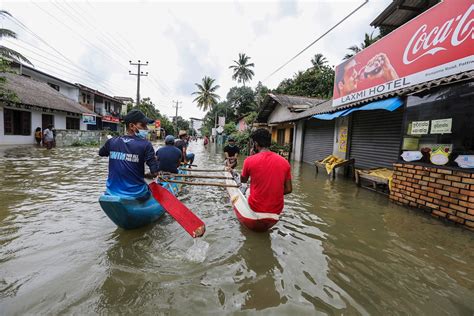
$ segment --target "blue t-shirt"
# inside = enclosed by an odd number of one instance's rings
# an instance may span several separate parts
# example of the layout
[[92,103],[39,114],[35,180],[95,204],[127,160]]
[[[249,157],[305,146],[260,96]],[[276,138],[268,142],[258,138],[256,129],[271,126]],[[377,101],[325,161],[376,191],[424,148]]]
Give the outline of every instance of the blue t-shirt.
[[159,165],[159,171],[162,171],[174,173],[178,173],[177,167],[181,160],[181,156],[182,156],[181,152],[178,148],[173,145],[167,145],[158,149],[156,153]]
[[144,179],[145,169],[144,164],[146,163],[152,173],[158,172],[158,165],[152,144],[148,141],[134,136],[121,136],[109,139],[99,151],[99,155],[109,157],[109,169],[107,182],[106,184],[108,194],[130,197],[140,197],[148,193],[148,187]]

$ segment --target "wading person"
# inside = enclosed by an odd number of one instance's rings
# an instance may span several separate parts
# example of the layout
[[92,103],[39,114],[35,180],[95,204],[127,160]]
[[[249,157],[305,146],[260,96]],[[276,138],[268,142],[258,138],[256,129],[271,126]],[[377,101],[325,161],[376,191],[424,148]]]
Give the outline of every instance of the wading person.
[[42,138],[42,134],[41,127],[37,127],[35,131],[35,140],[38,146],[41,144]]
[[240,148],[235,144],[235,140],[231,135],[228,139],[228,145],[224,146],[225,162],[226,167],[232,168],[233,169],[237,166],[237,162],[238,156],[240,153]]
[[178,173],[178,169],[180,165],[182,156],[182,152],[178,148],[174,146],[175,140],[174,136],[170,135],[165,137],[165,146],[159,148],[156,153],[156,157],[158,161],[158,170],[160,171],[174,173]]
[[106,194],[138,198],[148,198],[149,194],[148,187],[144,179],[145,175],[145,162],[150,170],[151,176],[156,176],[158,172],[158,164],[152,144],[146,139],[148,134],[147,124],[153,121],[149,119],[139,110],[132,110],[125,116],[124,120],[127,131],[127,135],[111,138],[99,149],[99,156],[105,157],[109,157],[109,169],[106,187]]
[[45,130],[43,132],[43,144],[48,150],[52,148],[53,146],[54,139],[54,135],[52,129],[53,129],[53,125],[51,124],[49,124]]
[[279,155],[269,150],[271,143],[271,134],[265,129],[258,129],[250,135],[254,145],[254,150],[255,154],[245,159],[242,171],[241,178],[241,183],[246,183],[250,177],[250,195],[248,199],[249,206],[255,212],[280,214],[284,205],[284,195],[292,192],[292,186],[290,168],[288,161]]

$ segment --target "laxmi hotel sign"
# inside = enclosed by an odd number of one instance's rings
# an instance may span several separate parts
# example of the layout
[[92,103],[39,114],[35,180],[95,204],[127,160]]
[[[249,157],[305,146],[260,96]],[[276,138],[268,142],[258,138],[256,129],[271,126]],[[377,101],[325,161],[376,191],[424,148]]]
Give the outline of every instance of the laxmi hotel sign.
[[337,66],[335,80],[333,98],[333,106],[338,106],[355,102],[425,82],[456,74],[474,69],[474,4],[472,0],[444,0],[409,22],[405,24],[348,60]]

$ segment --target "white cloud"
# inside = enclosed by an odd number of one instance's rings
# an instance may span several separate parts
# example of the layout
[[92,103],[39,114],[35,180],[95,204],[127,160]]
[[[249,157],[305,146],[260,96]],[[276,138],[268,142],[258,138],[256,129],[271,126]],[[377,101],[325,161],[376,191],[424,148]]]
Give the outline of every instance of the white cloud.
[[[241,51],[252,57],[251,61],[255,63],[255,78],[251,84],[256,84],[323,33],[362,2],[362,0],[348,0],[295,2],[297,1],[275,1],[165,2],[142,1],[124,2],[36,2],[34,6],[29,2],[3,1],[3,7],[71,60],[94,74],[93,78],[82,71],[63,67],[67,62],[55,63],[63,58],[36,39],[23,33],[21,29],[4,21],[4,26],[12,26],[26,43],[18,43],[35,51],[52,59],[47,61],[50,66],[38,62],[37,67],[45,71],[54,71],[63,74],[64,79],[85,84],[107,93],[136,97],[136,77],[128,75],[128,70],[136,71],[127,61],[135,60],[149,61],[149,66],[142,68],[151,75],[142,79],[141,97],[149,96],[163,113],[173,116],[172,100],[183,101],[180,113],[185,117],[201,117],[205,114],[192,103],[194,86],[204,76],[212,76],[221,87],[218,92],[223,99],[230,88],[237,84],[231,80],[232,71],[228,67]],[[346,52],[347,47],[362,42],[363,34],[374,30],[368,24],[392,1],[380,0],[369,3],[326,37],[264,83],[273,89],[283,79],[310,66],[310,59],[316,53],[322,52],[332,65],[337,65]],[[41,57],[17,48],[26,55],[45,62]]]

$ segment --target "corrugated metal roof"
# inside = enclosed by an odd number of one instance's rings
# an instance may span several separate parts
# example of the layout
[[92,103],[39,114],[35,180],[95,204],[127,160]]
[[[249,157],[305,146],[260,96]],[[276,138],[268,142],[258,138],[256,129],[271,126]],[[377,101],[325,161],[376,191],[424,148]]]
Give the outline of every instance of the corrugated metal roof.
[[310,108],[325,101],[324,99],[313,98],[309,97],[287,95],[281,94],[274,94],[270,93],[266,95],[262,105],[262,108],[259,112],[257,118],[257,122],[266,122],[271,113],[273,112],[277,104],[287,107],[292,113],[295,112],[303,113],[305,107]]
[[440,0],[393,0],[393,2],[381,13],[372,21],[370,25],[376,27],[381,27],[381,26],[397,28],[414,18],[436,4],[440,2]]
[[66,97],[45,83],[19,75],[11,73],[1,73],[0,75],[6,78],[5,89],[14,92],[19,99],[19,103],[34,106],[67,112],[83,114],[81,113],[88,113],[93,114],[95,113]]

